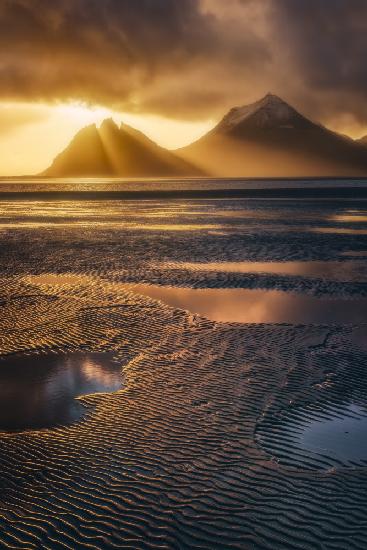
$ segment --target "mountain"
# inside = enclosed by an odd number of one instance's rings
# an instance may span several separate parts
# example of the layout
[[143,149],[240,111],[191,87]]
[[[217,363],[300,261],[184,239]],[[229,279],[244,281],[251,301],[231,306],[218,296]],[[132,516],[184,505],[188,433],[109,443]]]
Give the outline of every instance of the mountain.
[[50,177],[175,177],[211,175],[217,177],[274,177],[367,176],[367,138],[356,141],[336,133],[308,119],[277,96],[270,94],[250,105],[233,108],[226,115],[209,133],[190,145],[174,152],[164,149],[136,130],[124,124],[118,127],[112,119],[106,119],[98,129],[95,124],[80,130],[65,150],[56,157],[52,164],[42,175]]
[[226,177],[276,177],[367,176],[367,150],[362,144],[333,132],[322,126],[309,120],[280,98],[272,94],[267,94],[264,98],[250,105],[232,108],[213,130],[192,144],[175,152],[187,162],[192,162],[211,175]]
[[98,129],[94,124],[84,128],[78,132],[66,149],[57,156],[50,167],[40,175],[50,177],[111,177],[115,176],[128,177],[169,177],[202,175],[202,172],[189,162],[182,159],[171,152],[159,146],[140,132],[124,124],[119,128],[112,119],[106,119]]
[[367,146],[367,135],[365,136],[364,136],[361,138],[356,141],[364,146]]

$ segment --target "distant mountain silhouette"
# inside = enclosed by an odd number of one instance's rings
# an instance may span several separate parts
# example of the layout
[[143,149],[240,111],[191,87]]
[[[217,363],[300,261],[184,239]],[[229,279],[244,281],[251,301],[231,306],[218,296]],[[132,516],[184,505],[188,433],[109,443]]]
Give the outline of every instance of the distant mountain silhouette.
[[170,177],[210,175],[217,177],[278,177],[367,176],[367,137],[356,141],[331,131],[321,125],[309,120],[277,96],[269,94],[259,101],[247,106],[233,108],[209,133],[190,145],[174,152],[162,148],[138,131],[124,124],[118,127],[112,119],[106,119],[98,129],[94,124],[79,131],[66,149],[56,157],[52,164],[42,175],[50,177]]
[[217,176],[272,177],[355,176],[367,175],[367,150],[362,144],[333,132],[324,127],[309,120],[277,96],[269,94],[259,101],[247,106],[232,108],[216,127],[203,137],[189,146],[175,152],[187,161],[192,162],[208,173]]
[[357,140],[357,142],[365,146],[367,146],[367,135],[365,136],[364,136],[361,138]]
[[42,173],[43,176],[54,177],[111,177],[115,176],[128,177],[156,177],[193,176],[202,175],[201,171],[188,162],[156,144],[140,132],[124,124],[119,128],[112,119],[106,119],[98,129],[94,124],[79,131],[65,150],[56,157],[50,167]]

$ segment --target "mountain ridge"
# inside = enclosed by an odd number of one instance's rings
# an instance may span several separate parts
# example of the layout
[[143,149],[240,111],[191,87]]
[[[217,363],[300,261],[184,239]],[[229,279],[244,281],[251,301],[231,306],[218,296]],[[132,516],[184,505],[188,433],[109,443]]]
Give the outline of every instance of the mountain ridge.
[[233,108],[206,134],[186,147],[171,151],[161,147],[141,132],[123,123],[119,126],[111,119],[105,119],[98,129],[95,123],[81,129],[48,168],[40,175],[51,177],[97,177],[101,176],[142,177],[190,177],[197,176],[230,177],[352,177],[367,176],[367,159],[366,138],[355,141],[348,137],[334,132],[318,123],[312,121],[276,95],[270,93],[254,103]]
[[367,153],[362,144],[332,131],[318,123],[311,121],[279,97],[272,94],[268,94],[253,104],[232,108],[212,130],[195,142],[175,152],[184,159],[195,163],[205,171],[221,177],[332,177],[367,176]]
[[142,133],[122,123],[119,128],[113,119],[105,119],[98,129],[96,124],[92,124],[80,130],[62,152],[56,156],[50,167],[39,175],[49,177],[112,177],[116,176],[127,177],[159,177],[201,175],[201,171],[188,162],[178,157],[173,153],[159,146]]
[[273,126],[275,122],[282,123],[282,126],[287,127],[289,122],[296,119],[308,122],[306,118],[282,99],[271,93],[269,93],[259,100],[250,104],[232,108],[213,129],[215,132],[229,132],[235,128],[246,122],[252,121],[253,125],[264,128]]

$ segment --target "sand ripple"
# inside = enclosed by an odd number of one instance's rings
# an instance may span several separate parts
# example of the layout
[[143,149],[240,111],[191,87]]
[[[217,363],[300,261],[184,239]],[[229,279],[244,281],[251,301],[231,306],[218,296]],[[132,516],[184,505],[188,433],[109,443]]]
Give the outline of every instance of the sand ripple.
[[0,282],[0,355],[22,352],[33,354],[53,351],[112,351],[124,368],[125,386],[114,394],[98,394],[80,398],[87,411],[84,420],[69,426],[32,432],[0,434],[0,547],[21,549],[190,548],[286,549],[364,549],[366,545],[367,465],[364,461],[345,464],[329,456],[309,455],[295,448],[291,430],[297,431],[305,418],[336,417],[352,403],[366,404],[367,379],[364,366],[367,351],[363,343],[364,327],[344,326],[241,325],[215,323],[123,289],[123,282],[165,282],[169,284],[215,287],[240,286],[294,289],[303,292],[359,297],[366,294],[366,284],[353,281],[328,281],[294,277],[173,271],[159,272],[153,265],[180,261],[338,259],[344,251],[366,249],[361,236],[297,233],[291,239],[252,228],[247,234],[214,235],[204,232],[119,231],[54,228],[35,230],[31,237],[26,231],[11,232],[4,243]]

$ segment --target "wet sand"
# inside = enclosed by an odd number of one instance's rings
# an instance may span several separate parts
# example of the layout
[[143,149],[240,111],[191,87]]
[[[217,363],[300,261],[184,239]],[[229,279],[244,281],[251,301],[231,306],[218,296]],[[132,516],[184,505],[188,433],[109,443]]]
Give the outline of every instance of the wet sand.
[[[367,460],[364,438],[367,406],[366,340],[367,326],[364,304],[367,299],[366,208],[358,195],[345,200],[239,199],[214,200],[211,196],[186,200],[156,198],[150,201],[108,200],[82,200],[76,197],[58,203],[34,197],[32,201],[0,199],[1,270],[0,369],[3,365],[1,390],[13,404],[18,426],[0,426],[0,546],[20,549],[89,548],[224,548],[280,550],[286,548],[364,549],[366,544]],[[233,292],[233,310],[241,308],[243,319],[213,318],[198,305],[195,292],[210,296],[209,305],[219,304],[219,315],[226,311],[219,297]],[[32,425],[30,411],[41,401],[41,418],[66,397],[67,407],[80,406],[82,414]],[[265,296],[278,296],[270,317],[244,319],[253,306],[272,303]],[[338,304],[337,310],[321,318],[315,304]],[[161,290],[187,294],[184,302],[171,302]],[[342,228],[343,232],[312,232],[314,228]],[[113,366],[100,361],[109,357]]]

